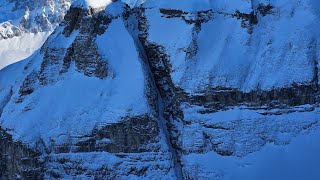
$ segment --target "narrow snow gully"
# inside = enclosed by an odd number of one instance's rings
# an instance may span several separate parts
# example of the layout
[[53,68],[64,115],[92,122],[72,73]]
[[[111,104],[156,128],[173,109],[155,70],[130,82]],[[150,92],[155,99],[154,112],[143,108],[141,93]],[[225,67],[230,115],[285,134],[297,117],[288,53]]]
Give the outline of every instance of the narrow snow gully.
[[175,169],[175,175],[178,180],[183,179],[181,163],[180,165],[179,160],[178,149],[174,148],[172,142],[174,138],[170,132],[170,123],[168,119],[171,115],[168,116],[166,111],[168,108],[168,102],[172,101],[172,97],[170,97],[172,92],[168,94],[164,93],[164,83],[169,75],[161,77],[157,71],[162,71],[165,69],[155,69],[154,64],[154,58],[150,57],[150,53],[148,50],[146,42],[144,37],[148,36],[147,35],[147,27],[143,26],[141,21],[145,20],[141,15],[141,11],[144,11],[140,8],[127,8],[128,15],[125,19],[126,26],[128,31],[131,35],[135,43],[136,47],[139,52],[142,63],[144,66],[145,73],[148,78],[150,86],[146,91],[152,94],[151,96],[156,99],[149,101],[151,105],[158,114],[158,122],[162,132],[165,136],[168,147],[172,157],[172,162]]
[[173,147],[172,144],[171,140],[172,138],[171,134],[168,129],[169,129],[168,124],[167,126],[167,121],[164,117],[163,115],[164,113],[164,101],[163,101],[159,91],[157,88],[158,97],[159,115],[159,123],[162,130],[166,137],[167,143],[170,151],[172,155],[172,158],[174,165],[177,179],[183,179],[182,172],[182,168],[180,162],[179,164],[178,150]]
[[2,97],[4,98],[2,98],[0,95],[0,101],[1,100],[1,97],[3,100],[1,101],[0,102],[0,117],[1,117],[3,110],[9,102],[11,99],[13,94],[12,87],[7,93],[3,93],[6,95]]

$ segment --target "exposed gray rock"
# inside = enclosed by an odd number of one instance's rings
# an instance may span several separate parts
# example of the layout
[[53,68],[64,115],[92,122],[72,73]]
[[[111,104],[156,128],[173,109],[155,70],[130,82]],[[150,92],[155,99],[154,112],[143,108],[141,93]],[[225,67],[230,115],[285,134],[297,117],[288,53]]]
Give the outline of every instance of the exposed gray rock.
[[44,172],[43,165],[38,159],[40,153],[34,151],[30,149],[26,146],[19,142],[15,142],[9,134],[4,130],[0,128],[0,178],[9,180],[14,179],[33,179],[37,180],[43,179]]

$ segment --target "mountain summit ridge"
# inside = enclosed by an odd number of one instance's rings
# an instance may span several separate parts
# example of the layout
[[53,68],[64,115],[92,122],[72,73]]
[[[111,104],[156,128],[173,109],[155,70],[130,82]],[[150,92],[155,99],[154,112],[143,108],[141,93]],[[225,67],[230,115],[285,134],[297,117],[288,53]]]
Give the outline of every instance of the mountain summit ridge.
[[40,48],[46,39],[50,34],[59,24],[63,19],[66,12],[69,8],[71,4],[71,0],[49,0],[29,1],[23,0],[19,1],[9,0],[1,0],[0,3],[0,43],[1,48],[0,51],[0,69],[1,69],[8,65],[26,58],[33,54],[36,50]]

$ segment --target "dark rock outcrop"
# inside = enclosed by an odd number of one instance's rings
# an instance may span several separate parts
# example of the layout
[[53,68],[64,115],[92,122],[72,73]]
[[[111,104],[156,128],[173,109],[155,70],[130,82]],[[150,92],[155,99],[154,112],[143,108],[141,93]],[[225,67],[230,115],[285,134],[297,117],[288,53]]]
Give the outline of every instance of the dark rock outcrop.
[[19,142],[15,142],[10,134],[6,133],[6,131],[0,128],[0,179],[9,179],[7,180],[16,179],[23,179],[27,180],[30,179],[39,180],[43,179],[44,172],[43,165],[39,160],[40,153],[34,151],[30,149],[26,146]]
[[[154,151],[158,151],[156,147],[158,142],[158,138],[160,131],[159,126],[156,120],[150,117],[146,116],[139,117],[127,117],[123,118],[121,122],[108,125],[109,124],[100,124],[93,130],[92,134],[85,135],[78,137],[74,137],[77,143],[73,144],[58,145],[54,147],[54,152],[59,154],[60,153],[64,153],[73,152],[77,153],[84,152],[93,152],[128,153],[140,153]],[[152,146],[153,143],[156,146]]]

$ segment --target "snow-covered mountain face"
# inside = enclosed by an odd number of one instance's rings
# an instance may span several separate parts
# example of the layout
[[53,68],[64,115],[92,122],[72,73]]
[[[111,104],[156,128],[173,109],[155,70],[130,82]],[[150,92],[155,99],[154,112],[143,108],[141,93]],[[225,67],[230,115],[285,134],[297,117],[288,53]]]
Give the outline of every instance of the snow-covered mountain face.
[[320,175],[318,170],[320,159],[318,138],[320,134],[319,51],[320,36],[318,32],[320,13],[319,2],[312,0],[301,1],[295,0],[237,0],[233,1],[207,0],[152,0],[140,1],[80,0],[75,2],[59,26],[40,49],[27,59],[0,71],[0,155],[0,177],[11,178],[17,176],[28,179],[54,178],[119,179],[135,178],[156,179],[317,179]]
[[51,31],[62,21],[64,16],[66,12],[69,8],[72,0],[42,0],[32,1],[24,0],[20,1],[12,0],[1,0],[0,3],[1,3],[0,10],[2,14],[0,18],[1,26],[1,34],[0,39],[6,39],[21,35],[21,33],[26,32],[33,32],[33,33],[45,31]]
[[46,39],[62,20],[66,12],[69,8],[71,4],[71,0],[39,0],[35,1],[25,0],[0,0],[0,47],[1,45],[0,54],[0,69],[10,64],[28,57],[36,50],[40,48]]

